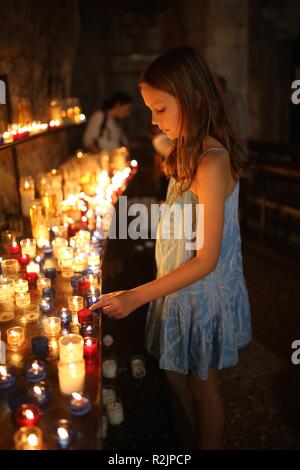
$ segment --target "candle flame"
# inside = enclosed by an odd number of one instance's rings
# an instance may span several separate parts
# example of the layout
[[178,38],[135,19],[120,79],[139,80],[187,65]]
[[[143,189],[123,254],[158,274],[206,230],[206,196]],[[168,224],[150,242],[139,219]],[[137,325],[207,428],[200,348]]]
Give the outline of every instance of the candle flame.
[[60,426],[57,430],[57,432],[59,436],[60,439],[68,439],[69,437],[68,431],[65,429],[61,427]]
[[91,338],[90,340],[89,338],[86,342],[87,347],[88,346],[91,346],[92,344]]
[[30,187],[30,185],[28,181],[25,181],[24,186],[25,189],[29,189]]
[[38,439],[37,435],[32,433],[33,434],[29,434],[28,439],[27,437],[28,443],[31,446],[37,446],[38,444]]
[[11,336],[15,337],[15,338],[19,336],[19,333],[14,330],[11,331]]
[[72,392],[72,397],[76,400],[81,400],[82,398],[81,394],[77,392]]
[[33,371],[38,371],[40,367],[38,363],[32,363],[32,368],[35,370]]
[[32,411],[32,410],[27,409],[25,412],[25,415],[27,419],[32,420],[34,419],[34,415]]
[[5,366],[0,366],[0,375],[4,378],[8,377],[7,376],[7,371]]
[[37,395],[41,395],[42,393],[42,391],[40,387],[38,386],[34,386],[34,387],[33,389],[35,394]]

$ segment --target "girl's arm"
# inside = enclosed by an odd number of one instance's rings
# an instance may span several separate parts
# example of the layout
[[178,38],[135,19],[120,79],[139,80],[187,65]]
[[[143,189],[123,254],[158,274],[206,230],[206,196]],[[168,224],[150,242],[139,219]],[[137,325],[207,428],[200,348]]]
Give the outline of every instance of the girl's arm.
[[197,194],[199,203],[204,204],[204,243],[202,248],[198,250],[195,257],[160,278],[128,291],[115,292],[101,296],[100,302],[93,307],[95,308],[104,307],[104,312],[111,316],[117,318],[121,318],[126,316],[141,305],[181,289],[208,275],[215,267],[218,261],[220,252],[223,228],[224,214],[224,203],[226,195],[228,182],[228,159],[224,158],[224,152],[215,152],[204,157],[199,164],[197,172],[193,181],[193,190]]

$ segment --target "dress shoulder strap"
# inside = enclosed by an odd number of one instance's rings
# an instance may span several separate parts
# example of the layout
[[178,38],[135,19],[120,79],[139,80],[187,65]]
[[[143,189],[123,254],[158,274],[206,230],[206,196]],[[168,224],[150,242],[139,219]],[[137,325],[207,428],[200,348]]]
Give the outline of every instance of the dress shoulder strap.
[[224,152],[228,151],[224,148],[222,147],[212,147],[214,146],[210,147],[199,156],[199,160],[205,155],[209,152],[212,151],[226,151]]

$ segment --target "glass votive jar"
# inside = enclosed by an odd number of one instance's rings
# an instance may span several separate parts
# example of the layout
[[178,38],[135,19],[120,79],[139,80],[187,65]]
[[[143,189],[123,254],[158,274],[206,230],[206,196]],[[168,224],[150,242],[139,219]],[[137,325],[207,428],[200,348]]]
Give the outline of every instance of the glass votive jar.
[[24,279],[19,279],[14,281],[14,288],[15,294],[22,293],[24,293],[28,291],[29,289],[28,281]]
[[35,287],[37,283],[38,275],[36,272],[26,272],[24,276],[26,280],[27,280],[30,287]]
[[14,445],[16,450],[43,450],[43,440],[42,431],[38,427],[34,426],[21,426],[18,430],[14,435],[13,440],[14,438]]
[[97,354],[98,348],[98,342],[97,338],[93,337],[84,337],[84,358],[88,360],[94,359]]
[[58,258],[58,252],[59,248],[66,248],[68,245],[68,241],[64,238],[60,237],[56,237],[52,242],[53,252],[54,257],[57,258]]
[[91,403],[89,397],[85,394],[81,392],[72,392],[71,397],[70,403],[69,407],[72,414],[78,416],[82,416],[88,414],[91,409]]
[[62,419],[57,422],[55,432],[58,447],[61,449],[67,449],[71,446],[74,441],[76,437],[76,433],[75,429],[72,424],[72,423],[65,419]]
[[52,299],[47,297],[42,299],[39,305],[40,312],[44,314],[47,314],[52,312],[54,308],[54,303]]
[[21,326],[14,326],[16,327],[9,328],[6,333],[7,335],[7,343],[10,349],[18,349],[24,344],[25,340],[25,329]]
[[37,263],[33,261],[32,261],[27,265],[26,270],[26,272],[29,273],[34,273],[39,274],[40,272],[40,265]]
[[24,315],[28,323],[34,322],[39,320],[40,316],[40,311],[39,306],[34,304],[30,304],[30,305],[24,308]]
[[91,233],[89,231],[85,230],[79,230],[76,235],[76,239],[80,241],[84,241],[86,243],[90,243],[91,235]]
[[36,384],[33,384],[30,388],[28,392],[28,394],[30,398],[33,402],[35,404],[38,406],[45,406],[49,401],[49,390],[45,382],[41,381]]
[[12,298],[14,295],[14,279],[12,278],[5,277],[1,276],[0,279],[0,300],[3,300],[8,298]]
[[111,378],[115,378],[117,374],[117,361],[113,359],[109,358],[103,361],[103,373],[104,377],[111,379]]
[[55,287],[51,286],[49,287],[44,287],[42,290],[42,294],[43,298],[51,298],[54,302],[56,295],[56,291]]
[[78,324],[78,318],[77,313],[84,305],[84,300],[82,296],[72,296],[68,298],[68,304],[69,308],[72,312],[72,320],[74,324]]
[[2,389],[6,389],[10,388],[14,386],[16,382],[16,376],[12,369],[6,368],[8,367],[4,365],[0,365],[0,390]]
[[73,275],[70,279],[70,281],[71,285],[74,290],[77,290],[78,286],[78,282],[84,279],[83,278],[82,276],[77,274],[78,275]]
[[[87,281],[90,285],[90,289],[92,293],[93,288],[92,290],[93,287],[98,289],[99,287],[99,281],[98,276],[92,273],[86,273],[88,274],[84,275],[84,280]],[[100,296],[100,291],[99,294]]]
[[15,299],[16,305],[18,308],[24,308],[30,305],[31,301],[30,293],[28,291],[23,293],[18,293],[15,295]]
[[40,414],[39,409],[35,404],[31,403],[25,403],[27,404],[23,404],[15,410],[15,421],[18,427],[19,426],[34,426],[39,422],[40,418]]
[[8,322],[13,320],[15,316],[14,309],[14,300],[13,296],[9,297],[8,297],[0,299],[0,323]]
[[37,290],[41,293],[44,288],[47,287],[51,287],[51,279],[50,279],[46,277],[39,277],[37,281]]
[[84,388],[85,378],[85,362],[82,358],[80,361],[66,363],[66,362],[58,361],[58,370],[59,384],[61,393],[66,395],[70,395],[74,392],[83,392]]
[[121,424],[124,420],[124,416],[123,405],[120,399],[116,399],[118,400],[111,402],[107,404],[106,408],[108,416],[109,422],[112,425],[117,425]]
[[62,327],[67,328],[70,324],[72,321],[72,312],[71,310],[64,307],[57,312],[57,316],[60,318]]
[[2,241],[2,245],[4,249],[8,252],[9,250],[9,246],[11,246],[16,240],[16,233],[10,230],[3,230],[1,234]]
[[45,277],[50,279],[54,281],[56,279],[57,275],[57,271],[55,267],[45,267]]
[[75,334],[69,334],[64,336],[60,337],[59,342],[59,347],[60,361],[64,363],[69,363],[78,361],[83,359],[83,346],[84,342],[82,336]]
[[21,248],[19,244],[15,241],[9,246],[9,251],[10,255],[15,256],[19,255],[21,252]]
[[31,238],[26,238],[28,239],[22,239],[20,242],[21,247],[21,251],[22,255],[27,254],[31,257],[29,258],[34,258],[36,255],[36,243],[35,239]]
[[131,357],[131,368],[132,376],[139,379],[144,377],[146,374],[145,364],[145,360],[143,356],[139,355],[135,355]]
[[89,282],[84,280],[79,280],[77,284],[77,288],[78,294],[83,297],[84,297],[87,291],[90,287],[90,283]]
[[20,266],[18,260],[16,259],[6,259],[1,261],[1,267],[3,276],[8,276],[15,279],[16,278],[17,278]]
[[61,331],[61,321],[59,317],[53,317],[44,318],[43,321],[43,325],[44,331],[47,336],[54,337],[59,335]]
[[18,258],[19,263],[22,269],[25,268],[29,264],[30,260],[30,256],[27,254],[21,254]]
[[92,252],[87,255],[87,262],[88,266],[100,266],[100,256],[96,252]]
[[43,245],[42,250],[45,256],[50,257],[48,256],[52,256],[53,252],[53,248],[51,243]]
[[106,407],[109,403],[117,401],[116,400],[116,392],[114,387],[112,386],[107,386],[107,385],[102,388],[102,402],[104,407]]
[[78,254],[74,256],[73,263],[73,268],[74,272],[81,272],[86,268],[87,264],[87,259],[85,254]]
[[40,360],[33,360],[32,362],[28,363],[25,369],[25,374],[28,381],[33,383],[38,382],[42,380],[46,377],[46,363]]
[[46,336],[34,336],[31,341],[32,347],[32,351],[35,355],[40,356],[46,355],[47,354],[49,350],[49,346],[48,339]]
[[81,324],[79,332],[82,337],[97,337],[97,328],[95,324],[91,322],[89,323],[85,323]]
[[93,318],[93,312],[87,308],[85,307],[81,308],[83,309],[78,310],[77,314],[78,316],[78,320],[80,324],[86,323],[88,322],[92,322]]

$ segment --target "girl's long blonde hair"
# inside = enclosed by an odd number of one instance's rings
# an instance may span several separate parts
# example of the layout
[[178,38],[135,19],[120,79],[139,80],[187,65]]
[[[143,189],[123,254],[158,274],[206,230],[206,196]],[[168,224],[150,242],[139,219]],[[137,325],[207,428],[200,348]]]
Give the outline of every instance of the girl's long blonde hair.
[[[142,74],[139,80],[139,85],[146,83],[153,87],[164,91],[178,99],[180,104],[181,122],[179,137],[175,142],[174,151],[167,157],[162,157],[162,167],[167,177],[174,177],[180,184],[180,191],[187,190],[190,186],[197,169],[198,158],[203,150],[203,144],[205,137],[209,135],[217,140],[228,150],[230,159],[232,173],[235,178],[245,175],[248,165],[242,150],[238,144],[226,116],[222,99],[215,85],[211,74],[204,60],[196,50],[190,47],[178,47],[167,52],[155,59]],[[185,129],[185,137],[182,133]]]

